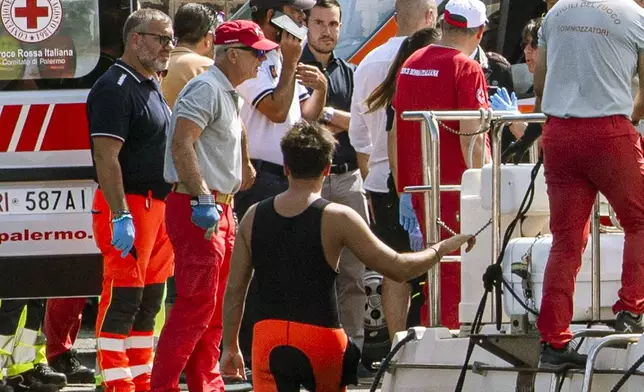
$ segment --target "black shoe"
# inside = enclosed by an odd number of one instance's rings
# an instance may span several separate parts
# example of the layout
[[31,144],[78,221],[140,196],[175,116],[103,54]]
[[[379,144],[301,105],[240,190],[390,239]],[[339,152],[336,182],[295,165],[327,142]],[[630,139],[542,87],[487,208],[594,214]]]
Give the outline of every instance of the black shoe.
[[11,386],[3,384],[0,384],[0,392],[15,392],[13,388]]
[[75,350],[70,350],[54,358],[50,363],[51,368],[58,372],[65,374],[68,384],[95,384],[95,371],[82,365],[80,361],[77,358]]
[[44,384],[53,384],[63,389],[67,384],[67,379],[65,374],[56,372],[47,364],[36,364],[33,370],[29,371],[36,381],[38,381]]
[[569,343],[564,349],[557,349],[548,344],[543,344],[541,353],[539,367],[556,370],[577,369],[585,369],[587,359],[587,355],[580,354],[573,349]]
[[11,388],[16,392],[58,392],[59,390],[58,386],[51,384],[44,384],[36,380],[32,373],[33,369],[29,371],[9,378],[7,378],[7,385]]
[[640,334],[644,333],[644,319],[643,315],[636,316],[629,312],[623,311],[617,314],[615,325],[615,330],[618,332],[632,334]]

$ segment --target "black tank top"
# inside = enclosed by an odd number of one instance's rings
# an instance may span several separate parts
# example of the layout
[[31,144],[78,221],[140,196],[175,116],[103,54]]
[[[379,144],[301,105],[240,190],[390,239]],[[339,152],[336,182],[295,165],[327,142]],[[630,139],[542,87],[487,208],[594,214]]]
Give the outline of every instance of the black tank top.
[[340,328],[335,283],[337,274],[326,261],[322,245],[321,230],[321,220],[324,208],[330,203],[323,199],[316,200],[302,213],[293,217],[284,217],[275,212],[274,197],[260,202],[256,210],[253,224],[251,241],[252,263],[255,270],[254,277],[259,289],[258,320],[276,319],[309,324],[330,328]]

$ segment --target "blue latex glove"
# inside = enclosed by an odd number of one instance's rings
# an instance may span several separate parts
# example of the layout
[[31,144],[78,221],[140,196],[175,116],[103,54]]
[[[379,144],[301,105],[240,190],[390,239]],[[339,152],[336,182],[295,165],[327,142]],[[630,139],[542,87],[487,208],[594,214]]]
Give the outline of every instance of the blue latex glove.
[[518,111],[518,104],[516,95],[513,91],[511,97],[506,88],[502,88],[496,91],[498,92],[489,99],[493,110],[508,111]]
[[217,206],[213,195],[202,195],[198,197],[198,202],[196,205],[192,204],[192,222],[197,226],[205,230],[208,230],[216,227],[220,219],[220,215],[217,209]]
[[409,234],[410,243],[410,247],[412,251],[416,252],[420,251],[424,249],[424,241],[423,236],[419,227],[420,226],[416,226],[415,230]]
[[112,220],[112,228],[113,234],[112,245],[119,251],[121,251],[121,257],[125,258],[132,249],[135,237],[135,229],[132,216],[128,214]]
[[419,224],[414,210],[412,204],[412,195],[407,193],[403,193],[400,197],[399,210],[399,223],[407,232],[411,234]]

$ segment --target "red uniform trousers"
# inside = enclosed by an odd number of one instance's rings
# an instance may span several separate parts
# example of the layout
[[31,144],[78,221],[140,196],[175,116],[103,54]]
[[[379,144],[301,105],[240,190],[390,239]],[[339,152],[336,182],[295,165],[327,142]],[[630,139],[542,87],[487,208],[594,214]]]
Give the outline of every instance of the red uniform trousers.
[[124,258],[111,244],[112,238],[111,211],[100,189],[95,194],[93,209],[93,227],[95,240],[104,258],[103,287],[100,301],[96,327],[98,345],[97,356],[105,390],[109,392],[149,391],[153,356],[155,318],[161,306],[165,281],[172,275],[174,254],[165,227],[165,201],[127,193],[126,198],[135,225],[135,237],[133,251]]
[[598,191],[604,195],[613,207],[625,233],[623,260],[622,287],[618,293],[619,299],[613,307],[613,312],[628,311],[638,315],[644,313],[644,162],[639,135],[628,119],[622,116],[582,119],[578,118],[564,119],[551,117],[547,120],[543,133],[544,170],[550,206],[550,228],[553,235],[553,242],[545,272],[542,302],[537,324],[543,342],[547,342],[558,348],[565,346],[572,336],[569,326],[573,313],[573,298],[576,276],[580,267],[589,232],[590,214]]
[[[460,262],[442,262],[439,264],[440,272],[440,283],[441,287],[440,298],[440,317],[441,325],[453,329],[458,329],[460,324],[459,321],[458,309],[460,301],[460,273],[461,269]],[[458,216],[460,209],[460,198],[458,192],[441,192],[441,220],[457,233],[461,231]],[[412,197],[414,209],[423,235],[425,235],[423,194],[414,193]],[[425,300],[420,310],[421,325],[428,326],[430,322],[427,302],[429,286],[429,281],[423,287],[423,292]],[[441,239],[445,239],[453,236],[443,228],[441,230]]]
[[47,358],[50,363],[57,357],[72,349],[73,345],[76,340],[81,326],[83,310],[87,302],[87,298],[52,298],[47,300],[46,307],[46,312],[43,327],[44,333],[47,338],[46,350]]
[[224,204],[217,231],[209,241],[204,238],[204,230],[192,223],[191,218],[190,195],[173,192],[167,198],[168,211],[167,216],[168,233],[174,247],[176,256],[175,279],[177,296],[170,315],[163,329],[157,346],[152,379],[152,391],[179,391],[178,383],[181,372],[185,370],[188,387],[191,392],[213,391],[224,392],[224,383],[219,371],[220,344],[222,337],[223,299],[230,267],[230,262],[236,229],[232,207]]

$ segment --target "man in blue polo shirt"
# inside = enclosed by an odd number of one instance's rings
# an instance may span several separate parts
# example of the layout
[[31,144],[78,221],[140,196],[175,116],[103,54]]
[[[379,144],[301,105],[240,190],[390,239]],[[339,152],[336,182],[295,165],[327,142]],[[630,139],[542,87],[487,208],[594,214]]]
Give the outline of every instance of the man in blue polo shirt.
[[166,69],[175,42],[171,19],[161,11],[150,9],[140,9],[129,16],[122,31],[125,44],[124,55],[95,84],[89,94],[87,102],[87,113],[96,178],[99,185],[93,204],[93,222],[94,238],[104,258],[103,287],[97,320],[98,362],[105,388],[115,392],[133,392],[137,390],[150,390],[150,377],[153,355],[153,336],[155,317],[160,309],[165,280],[172,274],[174,253],[165,228],[165,199],[172,187],[163,178],[166,136],[171,120],[171,112],[161,93],[156,74]]
[[[338,41],[341,27],[341,7],[337,0],[318,0],[313,8],[306,12],[308,29],[307,40],[300,61],[305,64],[313,65],[323,72],[327,80],[327,89],[326,106],[323,110],[320,120],[334,135],[338,143],[334,154],[329,176],[325,179],[322,194],[325,199],[346,205],[357,211],[364,220],[368,221],[367,203],[363,189],[363,182],[358,166],[356,152],[350,142],[348,132],[350,120],[351,99],[354,87],[353,78],[355,66],[335,56],[334,51]],[[363,278],[366,267],[346,248],[342,253],[336,287],[341,325],[362,351],[364,341],[364,320],[366,296]],[[360,365],[358,377],[367,382],[373,375]]]

